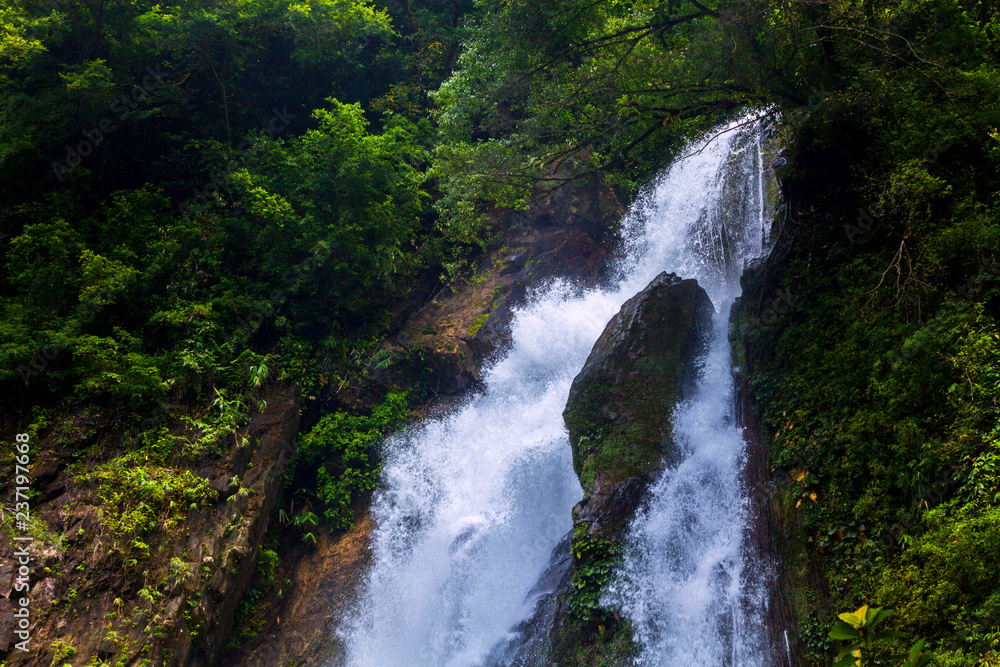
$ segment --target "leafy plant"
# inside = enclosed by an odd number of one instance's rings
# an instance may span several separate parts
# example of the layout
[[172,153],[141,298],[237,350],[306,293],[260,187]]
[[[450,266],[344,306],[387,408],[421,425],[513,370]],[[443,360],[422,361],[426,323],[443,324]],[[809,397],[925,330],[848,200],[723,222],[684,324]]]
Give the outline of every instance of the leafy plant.
[[835,667],[847,667],[876,664],[875,650],[885,639],[900,637],[899,633],[882,631],[877,633],[875,629],[883,621],[892,616],[894,612],[876,607],[871,608],[866,604],[854,612],[847,612],[837,615],[840,620],[829,632],[829,638],[835,640],[847,640],[847,644],[838,654],[837,659],[834,663]]
[[[842,640],[847,642],[837,656],[833,667],[864,667],[870,665],[882,664],[882,657],[887,651],[884,647],[888,640],[907,637],[904,633],[875,629],[884,621],[893,616],[895,612],[878,607],[863,606],[853,612],[845,612],[838,615],[839,620],[828,633],[831,640]],[[932,663],[933,655],[924,651],[925,639],[916,642],[903,662],[903,667],[924,667]]]
[[318,518],[312,511],[304,510],[296,515],[295,516],[292,521],[293,526],[297,528],[302,528],[306,526],[316,526],[318,523]]
[[[381,468],[377,447],[385,435],[407,415],[405,394],[389,393],[384,402],[372,408],[371,416],[362,416],[341,412],[324,416],[310,432],[301,438],[294,465],[300,467],[318,461],[324,461],[315,471],[316,495],[324,507],[324,517],[335,530],[347,530],[354,524],[350,505],[359,493],[373,489],[377,483]],[[292,519],[297,521],[300,514]]]
[[574,561],[574,575],[572,581],[572,594],[570,600],[570,609],[572,614],[586,623],[601,620],[605,614],[601,609],[600,602],[607,579],[616,563],[620,560],[619,549],[614,543],[604,539],[596,539],[587,535],[584,527],[579,527],[575,530],[571,549]]
[[902,667],[925,667],[932,664],[934,660],[934,655],[923,650],[927,639],[919,639],[910,650],[906,658],[902,663]]
[[101,515],[101,533],[109,538],[112,552],[127,562],[136,563],[149,557],[150,553],[147,537],[173,528],[185,520],[190,507],[208,507],[216,500],[218,493],[208,485],[208,481],[186,470],[180,471],[164,467],[148,466],[137,466],[132,462],[114,461],[79,477],[79,483],[96,485]]
[[77,651],[73,646],[60,639],[56,639],[52,645],[52,656],[51,667],[65,667],[61,664],[65,660],[75,655]]
[[190,574],[190,568],[187,562],[175,556],[170,559],[168,567],[170,576],[172,580],[172,586],[178,586],[187,580]]

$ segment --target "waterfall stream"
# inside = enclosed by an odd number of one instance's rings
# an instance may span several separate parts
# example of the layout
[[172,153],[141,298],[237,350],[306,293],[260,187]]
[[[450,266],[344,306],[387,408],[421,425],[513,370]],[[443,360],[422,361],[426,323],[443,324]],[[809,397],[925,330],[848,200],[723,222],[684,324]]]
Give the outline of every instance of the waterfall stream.
[[365,667],[486,665],[495,645],[510,640],[514,628],[533,613],[538,597],[549,592],[535,585],[549,564],[553,549],[572,528],[571,507],[582,498],[561,413],[571,384],[605,325],[624,303],[663,270],[698,280],[719,310],[695,397],[675,411],[675,432],[682,459],[655,482],[648,507],[632,523],[625,562],[614,577],[606,602],[631,618],[642,653],[638,662],[650,665],[765,665],[751,612],[760,603],[742,553],[745,501],[740,481],[743,441],[734,421],[733,385],[726,332],[730,305],[739,292],[739,276],[745,261],[763,253],[764,229],[762,163],[758,127],[735,122],[696,141],[633,208],[624,221],[626,251],[613,286],[585,291],[557,281],[514,314],[511,351],[484,372],[485,389],[445,416],[428,421],[392,438],[387,444],[383,485],[374,502],[373,562],[362,593],[340,631],[350,665]]

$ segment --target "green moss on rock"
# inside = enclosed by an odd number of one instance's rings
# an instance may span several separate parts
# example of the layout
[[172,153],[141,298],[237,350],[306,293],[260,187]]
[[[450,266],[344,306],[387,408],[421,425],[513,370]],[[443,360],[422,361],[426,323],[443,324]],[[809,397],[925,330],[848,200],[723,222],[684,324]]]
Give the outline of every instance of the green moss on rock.
[[705,291],[693,280],[683,280],[672,274],[661,273],[641,292],[627,302],[610,322],[594,347],[583,369],[574,381],[564,415],[573,451],[574,468],[588,491],[600,473],[607,482],[615,484],[658,469],[667,451],[671,435],[670,417],[686,386],[691,385],[693,374],[688,363],[702,348],[714,309]]

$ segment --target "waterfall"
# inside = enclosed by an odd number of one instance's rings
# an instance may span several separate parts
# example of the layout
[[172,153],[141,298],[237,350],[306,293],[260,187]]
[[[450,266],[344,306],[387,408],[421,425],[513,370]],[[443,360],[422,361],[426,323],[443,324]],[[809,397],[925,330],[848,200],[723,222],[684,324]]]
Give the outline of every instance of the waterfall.
[[[701,361],[700,375],[693,397],[677,407],[673,416],[675,450],[680,461],[662,472],[650,489],[648,503],[629,527],[623,564],[616,570],[603,602],[629,618],[641,652],[636,664],[677,667],[732,666],[758,667],[769,664],[763,611],[766,600],[760,564],[749,562],[745,544],[748,497],[741,481],[745,447],[741,429],[735,424],[735,399],[728,333],[729,310],[739,293],[739,277],[744,263],[761,255],[765,246],[763,156],[756,132],[734,133],[725,162],[719,165],[722,185],[710,193],[696,231],[698,242],[692,247],[699,262],[708,257],[710,264],[698,277],[717,307],[707,353]],[[664,201],[645,202],[647,221],[659,219],[677,193],[686,189],[688,166],[680,161],[669,170],[658,189]]]
[[633,208],[623,223],[627,247],[613,286],[583,291],[560,281],[537,294],[513,316],[510,353],[483,372],[485,388],[445,416],[430,420],[389,440],[382,486],[374,502],[373,561],[362,593],[341,628],[348,664],[363,667],[482,665],[494,646],[510,639],[514,627],[531,615],[538,599],[549,591],[535,585],[547,568],[554,547],[572,528],[571,507],[582,498],[561,414],[571,385],[600,333],[622,304],[663,270],[699,280],[718,309],[712,342],[694,400],[677,410],[675,431],[685,459],[657,480],[648,509],[632,524],[625,564],[617,571],[607,600],[633,621],[644,664],[697,665],[755,665],[745,613],[755,603],[741,552],[744,505],[739,479],[743,440],[733,422],[733,391],[725,327],[744,261],[762,253],[764,232],[761,156],[756,124],[737,121],[696,141]]

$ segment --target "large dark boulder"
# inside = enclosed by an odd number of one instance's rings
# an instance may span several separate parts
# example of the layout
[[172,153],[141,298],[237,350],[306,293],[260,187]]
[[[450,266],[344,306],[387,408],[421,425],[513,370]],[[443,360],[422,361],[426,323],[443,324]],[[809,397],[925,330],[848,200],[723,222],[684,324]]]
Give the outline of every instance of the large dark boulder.
[[573,464],[587,495],[573,511],[577,523],[587,522],[589,535],[612,536],[633,514],[653,474],[670,454],[671,419],[675,404],[692,392],[696,375],[693,362],[704,349],[714,309],[705,291],[692,279],[684,280],[672,274],[661,273],[642,291],[627,301],[606,327],[572,386],[564,415],[573,452]]
[[627,526],[634,516],[654,475],[671,456],[672,418],[676,404],[693,393],[696,377],[695,361],[705,351],[714,309],[705,291],[693,280],[683,280],[672,274],[662,273],[630,300],[608,324],[573,383],[564,414],[573,451],[573,463],[586,495],[574,509],[574,533],[555,550],[548,578],[559,578],[554,592],[541,600],[532,619],[519,628],[519,641],[503,646],[504,663],[536,667],[563,664],[585,666],[634,664],[637,649],[629,621],[599,606],[611,571],[620,556]]

